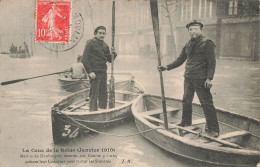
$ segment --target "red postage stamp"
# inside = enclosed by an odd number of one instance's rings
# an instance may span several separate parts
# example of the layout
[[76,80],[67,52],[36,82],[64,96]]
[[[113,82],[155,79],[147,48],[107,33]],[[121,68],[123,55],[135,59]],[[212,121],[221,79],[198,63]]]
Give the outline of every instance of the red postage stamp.
[[70,19],[71,11],[71,1],[65,1],[37,0],[36,11],[36,27],[35,31],[36,35],[36,42],[59,42],[66,43],[70,41],[70,25],[71,17]]

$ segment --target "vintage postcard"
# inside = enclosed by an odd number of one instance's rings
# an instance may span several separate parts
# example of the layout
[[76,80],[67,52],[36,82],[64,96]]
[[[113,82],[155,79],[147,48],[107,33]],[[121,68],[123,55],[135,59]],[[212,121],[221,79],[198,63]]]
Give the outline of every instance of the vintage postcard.
[[260,166],[260,79],[259,18],[260,0],[79,0],[0,0],[0,132],[0,167],[149,167],[240,166]]

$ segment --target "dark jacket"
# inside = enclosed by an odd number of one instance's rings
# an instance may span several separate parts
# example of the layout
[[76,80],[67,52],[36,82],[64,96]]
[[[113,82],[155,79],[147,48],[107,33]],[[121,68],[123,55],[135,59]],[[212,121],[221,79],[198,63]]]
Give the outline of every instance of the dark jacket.
[[[95,38],[88,40],[85,46],[85,49],[84,49],[82,62],[87,72],[87,73],[96,72],[106,72],[107,68],[106,62],[110,62],[111,64],[111,60],[112,56],[109,49],[108,45],[103,41],[101,41]],[[114,59],[116,58],[117,54],[115,53]]]
[[174,61],[171,64],[167,65],[169,71],[170,70],[180,66],[181,65],[187,60],[186,64],[185,69],[184,77],[192,79],[208,79],[212,80],[214,76],[216,64],[215,49],[215,44],[209,39],[206,36],[203,35],[199,36],[195,39],[191,39],[184,47],[179,57]]

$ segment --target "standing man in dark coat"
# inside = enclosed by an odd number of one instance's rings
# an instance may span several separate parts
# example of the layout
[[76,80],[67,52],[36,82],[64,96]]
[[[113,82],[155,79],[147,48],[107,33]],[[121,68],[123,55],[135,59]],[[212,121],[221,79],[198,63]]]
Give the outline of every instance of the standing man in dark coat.
[[184,76],[185,78],[184,83],[183,108],[182,121],[177,125],[182,126],[190,126],[192,123],[192,103],[194,96],[195,91],[203,108],[203,109],[206,120],[205,132],[209,134],[210,136],[215,137],[219,137],[219,127],[216,113],[210,89],[212,86],[212,81],[214,76],[216,64],[215,49],[215,44],[202,33],[203,24],[195,20],[186,25],[187,29],[190,34],[191,38],[182,50],[182,51],[178,58],[174,61],[166,66],[158,66],[159,70],[171,70],[180,66],[186,61],[185,71]]
[[[99,108],[106,109],[107,107],[107,67],[106,63],[111,61],[112,56],[109,49],[108,45],[104,42],[104,39],[106,35],[106,28],[103,26],[98,26],[94,31],[94,33],[95,37],[87,41],[84,51],[83,55],[83,59],[82,62],[89,76],[91,85],[90,88],[90,111],[97,111],[99,105]],[[117,55],[115,51],[115,48],[111,48],[111,51],[114,56],[115,59]]]

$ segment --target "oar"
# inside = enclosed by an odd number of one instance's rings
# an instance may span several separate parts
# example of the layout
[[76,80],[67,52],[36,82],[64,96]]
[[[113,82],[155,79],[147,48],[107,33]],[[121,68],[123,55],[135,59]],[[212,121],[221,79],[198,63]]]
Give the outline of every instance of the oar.
[[23,81],[31,79],[43,77],[57,74],[67,72],[65,71],[60,71],[62,72],[58,72],[47,74],[34,77],[19,79],[13,80],[2,82],[1,83],[2,86],[12,84]]
[[[158,9],[158,7],[157,0],[150,0],[150,4],[152,20],[154,34],[156,46],[158,57],[158,66],[161,66],[160,49],[160,41],[159,26]],[[162,104],[164,119],[165,129],[168,129],[168,123],[166,110],[166,106],[164,90],[163,79],[162,72],[161,70],[159,71],[160,77],[161,92],[162,96]]]

